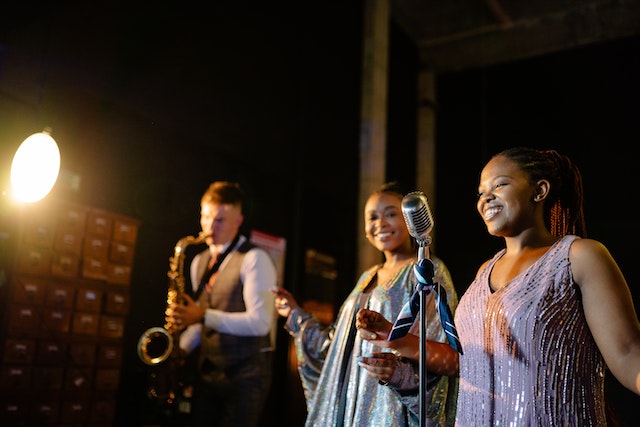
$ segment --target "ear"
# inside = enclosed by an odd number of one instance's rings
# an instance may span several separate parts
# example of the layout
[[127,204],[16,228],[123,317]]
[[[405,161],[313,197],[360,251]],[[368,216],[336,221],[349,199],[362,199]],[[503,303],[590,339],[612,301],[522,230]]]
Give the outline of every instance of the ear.
[[548,196],[550,189],[550,184],[548,180],[539,180],[536,184],[536,188],[534,197],[534,201],[539,202],[539,201],[543,201]]

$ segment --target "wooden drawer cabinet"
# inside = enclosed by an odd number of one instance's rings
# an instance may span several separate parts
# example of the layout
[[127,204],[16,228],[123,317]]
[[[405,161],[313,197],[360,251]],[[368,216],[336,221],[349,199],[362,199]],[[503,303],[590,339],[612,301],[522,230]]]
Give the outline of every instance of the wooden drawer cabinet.
[[0,292],[0,308],[5,312],[0,331],[0,426],[111,427],[116,411],[116,395],[120,382],[125,322],[131,304],[129,289],[139,223],[136,219],[119,214],[80,205],[61,203],[26,209],[24,217],[13,219],[10,224],[17,224],[11,261],[8,270],[6,292]]

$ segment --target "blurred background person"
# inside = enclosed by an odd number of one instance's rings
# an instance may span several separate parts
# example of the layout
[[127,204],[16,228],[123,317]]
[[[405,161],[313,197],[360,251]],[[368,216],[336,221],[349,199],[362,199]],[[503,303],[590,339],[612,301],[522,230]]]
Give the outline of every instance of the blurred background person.
[[195,256],[190,266],[191,280],[196,291],[197,301],[185,294],[185,304],[172,305],[175,323],[185,328],[180,337],[180,347],[187,354],[198,349],[197,374],[192,414],[194,427],[217,426],[233,427],[258,426],[269,392],[272,379],[273,351],[270,333],[277,319],[274,312],[274,296],[272,292],[277,283],[277,271],[272,259],[266,251],[252,244],[240,231],[244,218],[243,214],[244,192],[237,183],[217,181],[212,183],[202,196],[200,220],[202,230],[210,235],[206,241],[208,248]]

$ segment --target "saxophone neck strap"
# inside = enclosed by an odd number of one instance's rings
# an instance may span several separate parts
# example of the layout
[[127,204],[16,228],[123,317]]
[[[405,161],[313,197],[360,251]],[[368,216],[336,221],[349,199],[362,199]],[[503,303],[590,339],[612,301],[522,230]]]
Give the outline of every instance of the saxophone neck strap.
[[240,238],[240,232],[234,238],[227,248],[222,254],[218,254],[217,258],[213,266],[206,271],[201,280],[197,291],[194,299],[197,300],[211,277],[217,271],[224,260],[235,248]]

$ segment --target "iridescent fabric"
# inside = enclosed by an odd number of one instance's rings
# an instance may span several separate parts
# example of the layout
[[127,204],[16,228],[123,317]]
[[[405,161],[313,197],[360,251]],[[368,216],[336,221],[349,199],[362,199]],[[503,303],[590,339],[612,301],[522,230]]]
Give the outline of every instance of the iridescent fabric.
[[604,380],[606,367],[589,330],[581,305],[579,287],[574,283],[568,256],[570,246],[577,236],[567,236],[557,242],[532,266],[493,294],[489,286],[489,276],[495,262],[504,255],[504,250],[499,251],[473,282],[462,297],[455,315],[455,320],[465,354],[460,356],[460,377],[456,426],[574,426],[578,427],[606,425],[604,406]]
[[[314,316],[299,309],[294,310],[287,319],[286,328],[295,339],[300,374],[307,403],[308,413],[305,426],[328,427],[419,426],[419,388],[417,364],[403,365],[403,370],[409,368],[412,390],[379,385],[377,380],[358,366],[356,358],[381,349],[359,338],[355,325],[355,315],[359,308],[364,307],[380,312],[388,319],[395,319],[404,304],[415,291],[416,282],[413,273],[413,263],[409,263],[388,283],[379,284],[370,293],[362,294],[365,288],[375,275],[378,267],[374,267],[362,274],[357,284],[343,304],[336,320],[330,327],[322,326]],[[449,390],[449,378],[443,377],[429,389],[426,398],[430,401],[426,411],[434,417],[426,420],[426,426],[444,426],[444,418],[447,410],[455,410],[455,402],[447,407],[446,399],[451,398],[450,390],[456,392],[457,380]],[[427,337],[442,342],[446,339],[434,306],[432,292],[427,301]],[[449,272],[441,261],[433,258],[436,279],[445,287],[449,295],[449,303],[453,310],[458,303]],[[453,422],[453,414],[448,418]]]

